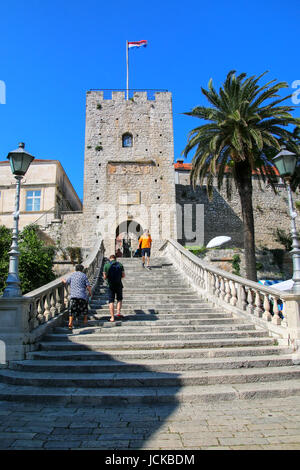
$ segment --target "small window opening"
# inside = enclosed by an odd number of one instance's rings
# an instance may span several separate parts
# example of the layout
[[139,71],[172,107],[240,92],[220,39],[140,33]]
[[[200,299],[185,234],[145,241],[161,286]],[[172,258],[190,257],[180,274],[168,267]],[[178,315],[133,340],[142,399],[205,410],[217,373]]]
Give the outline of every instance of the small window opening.
[[122,139],[122,147],[132,147],[133,143],[133,138],[131,134],[127,133],[125,134],[123,134]]

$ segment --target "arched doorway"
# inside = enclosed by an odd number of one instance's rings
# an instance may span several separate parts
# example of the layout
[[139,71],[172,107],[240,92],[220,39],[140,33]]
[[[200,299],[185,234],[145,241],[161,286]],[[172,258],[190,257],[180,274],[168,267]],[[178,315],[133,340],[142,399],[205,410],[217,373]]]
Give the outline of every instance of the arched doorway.
[[117,257],[132,257],[138,247],[138,238],[142,235],[143,231],[141,225],[137,222],[133,220],[128,220],[123,222],[117,227],[116,231],[115,252]]

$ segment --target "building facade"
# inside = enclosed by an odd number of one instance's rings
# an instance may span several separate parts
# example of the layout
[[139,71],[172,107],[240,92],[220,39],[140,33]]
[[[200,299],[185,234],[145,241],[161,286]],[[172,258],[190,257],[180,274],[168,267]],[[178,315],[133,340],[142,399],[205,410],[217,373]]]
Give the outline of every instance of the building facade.
[[[37,224],[42,228],[48,226],[51,222],[60,218],[63,211],[82,211],[82,204],[69,179],[59,161],[55,160],[47,160],[35,159],[31,164],[25,176],[22,180],[20,195],[20,214],[19,225],[20,229],[29,224]],[[13,219],[12,214],[15,209],[15,202],[16,180],[12,174],[9,161],[0,161],[0,225],[4,225],[10,228],[13,226]]]

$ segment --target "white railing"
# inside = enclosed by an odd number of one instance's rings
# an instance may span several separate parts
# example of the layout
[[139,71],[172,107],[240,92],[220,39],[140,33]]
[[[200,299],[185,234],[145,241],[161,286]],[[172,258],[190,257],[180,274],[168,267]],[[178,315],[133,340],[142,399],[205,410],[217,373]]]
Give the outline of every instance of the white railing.
[[[208,300],[239,315],[250,318],[256,323],[269,329],[271,333],[285,340],[297,349],[300,344],[300,296],[295,294],[282,292],[273,287],[267,287],[216,268],[208,263],[204,262],[184,248],[174,240],[167,240],[160,249],[163,255],[167,256],[188,280],[195,290]],[[278,307],[278,300],[283,305],[282,312]]]
[[[26,294],[24,297],[30,299],[29,308],[29,316],[28,320],[29,326],[29,331],[31,331],[63,312],[67,309],[69,300],[69,288],[62,281],[63,278],[67,278],[73,271],[37,289]],[[94,290],[102,263],[104,254],[103,242],[101,240],[95,247],[87,259],[87,260],[82,263],[85,269],[84,271],[89,279],[93,292]]]

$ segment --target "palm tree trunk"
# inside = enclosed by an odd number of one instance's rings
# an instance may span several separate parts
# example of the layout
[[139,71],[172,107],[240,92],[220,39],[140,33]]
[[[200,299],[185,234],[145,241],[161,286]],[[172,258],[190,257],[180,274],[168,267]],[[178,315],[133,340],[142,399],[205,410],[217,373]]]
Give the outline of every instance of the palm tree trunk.
[[253,212],[252,195],[252,169],[247,161],[236,163],[235,170],[235,178],[241,202],[242,214],[244,229],[244,245],[245,255],[246,275],[247,279],[257,282],[256,260],[255,253],[255,236]]

